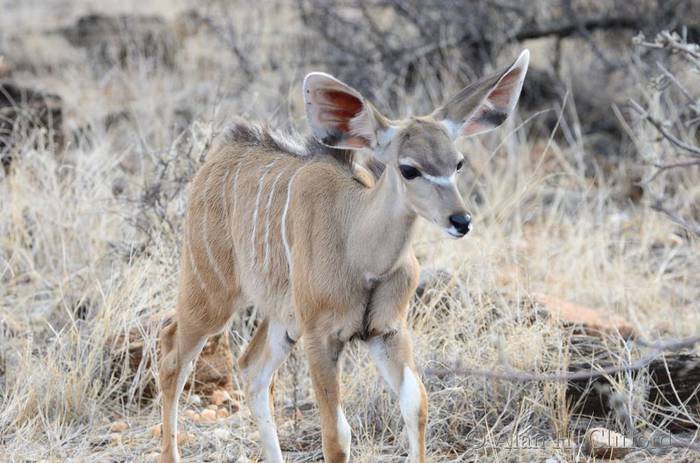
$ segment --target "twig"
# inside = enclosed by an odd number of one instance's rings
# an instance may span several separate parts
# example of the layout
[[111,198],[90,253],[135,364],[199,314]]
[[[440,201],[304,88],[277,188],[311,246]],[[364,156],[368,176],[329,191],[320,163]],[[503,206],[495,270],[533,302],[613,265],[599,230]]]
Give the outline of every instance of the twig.
[[660,201],[650,207],[656,211],[664,214],[670,218],[673,222],[682,227],[688,231],[695,234],[696,236],[700,236],[700,227],[691,224],[673,212],[664,207]]
[[664,126],[662,122],[652,116],[640,105],[632,99],[630,102],[632,109],[638,113],[642,118],[654,126],[660,134],[664,136],[669,142],[678,147],[689,152],[689,155],[696,157],[700,157],[700,147],[694,146],[681,140],[674,135]]

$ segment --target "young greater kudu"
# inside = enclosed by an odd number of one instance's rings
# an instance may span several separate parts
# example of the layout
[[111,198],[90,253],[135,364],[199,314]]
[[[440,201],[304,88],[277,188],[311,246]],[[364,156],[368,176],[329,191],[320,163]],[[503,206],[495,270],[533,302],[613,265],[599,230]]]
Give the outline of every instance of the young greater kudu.
[[[456,138],[484,132],[501,124],[516,106],[528,65],[529,55],[525,50],[510,67],[471,84],[428,116],[389,121],[354,89],[324,73],[310,73],[303,86],[308,121],[314,137],[302,143],[250,124],[237,123],[220,140],[193,181],[186,220],[176,321],[164,328],[161,335],[160,385],[163,397],[163,462],[177,461],[177,402],[194,361],[209,336],[222,331],[237,309],[254,303],[264,316],[239,363],[246,387],[247,401],[258,426],[266,461],[283,462],[273,417],[271,390],[274,373],[302,335],[321,419],[323,453],[327,462],[347,462],[350,454],[350,429],[341,406],[338,363],[344,345],[352,340],[363,340],[389,388],[397,394],[409,441],[409,462],[425,462],[426,394],[412,357],[412,345],[406,320],[408,306],[418,281],[419,267],[410,245],[416,218],[421,216],[442,228],[448,235],[459,239],[470,231],[470,219],[455,182],[464,160],[453,144]],[[351,150],[370,149],[379,177],[372,186],[358,180]]]

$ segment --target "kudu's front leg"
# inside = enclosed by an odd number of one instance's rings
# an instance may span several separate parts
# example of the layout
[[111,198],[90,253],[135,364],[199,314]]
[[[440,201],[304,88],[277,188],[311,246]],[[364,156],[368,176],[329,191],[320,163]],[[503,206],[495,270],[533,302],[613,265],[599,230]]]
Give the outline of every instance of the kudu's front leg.
[[324,458],[327,463],[346,463],[349,459],[351,431],[342,409],[340,394],[338,361],[343,349],[343,343],[326,333],[307,333],[305,337],[305,346],[309,361],[309,366],[320,414]]
[[391,389],[398,397],[401,411],[406,427],[410,449],[408,461],[412,463],[422,463],[426,462],[425,445],[427,418],[427,398],[425,389],[417,373],[413,359],[412,350],[412,344],[407,328],[404,326],[395,332],[388,332],[370,339],[368,343],[370,353],[382,376]]

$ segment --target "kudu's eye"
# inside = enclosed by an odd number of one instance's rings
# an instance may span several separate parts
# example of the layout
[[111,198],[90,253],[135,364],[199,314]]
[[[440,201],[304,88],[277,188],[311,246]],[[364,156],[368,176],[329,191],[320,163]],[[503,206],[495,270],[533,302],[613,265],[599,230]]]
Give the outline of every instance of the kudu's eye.
[[457,165],[457,167],[456,169],[458,172],[462,170],[464,162],[463,160],[460,160]]
[[421,176],[421,174],[419,170],[412,166],[406,165],[399,165],[399,168],[402,175],[405,179],[410,180],[411,180],[417,177]]

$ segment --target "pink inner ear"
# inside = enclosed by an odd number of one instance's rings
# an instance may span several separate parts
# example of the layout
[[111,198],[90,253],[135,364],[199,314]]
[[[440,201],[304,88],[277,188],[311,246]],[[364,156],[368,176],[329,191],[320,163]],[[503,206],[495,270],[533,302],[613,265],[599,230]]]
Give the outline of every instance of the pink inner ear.
[[502,108],[509,106],[512,95],[513,88],[519,81],[522,70],[520,68],[516,68],[504,76],[499,82],[496,88],[489,94],[488,99],[494,106]]
[[326,89],[319,92],[320,99],[322,100],[324,110],[319,112],[319,118],[320,122],[333,125],[335,129],[344,134],[350,133],[349,121],[363,110],[363,104],[361,100],[353,95],[339,90]]
[[355,96],[343,91],[335,90],[323,90],[321,94],[329,104],[339,109],[343,109],[345,111],[350,112],[354,115],[361,111],[363,105],[361,100]]

